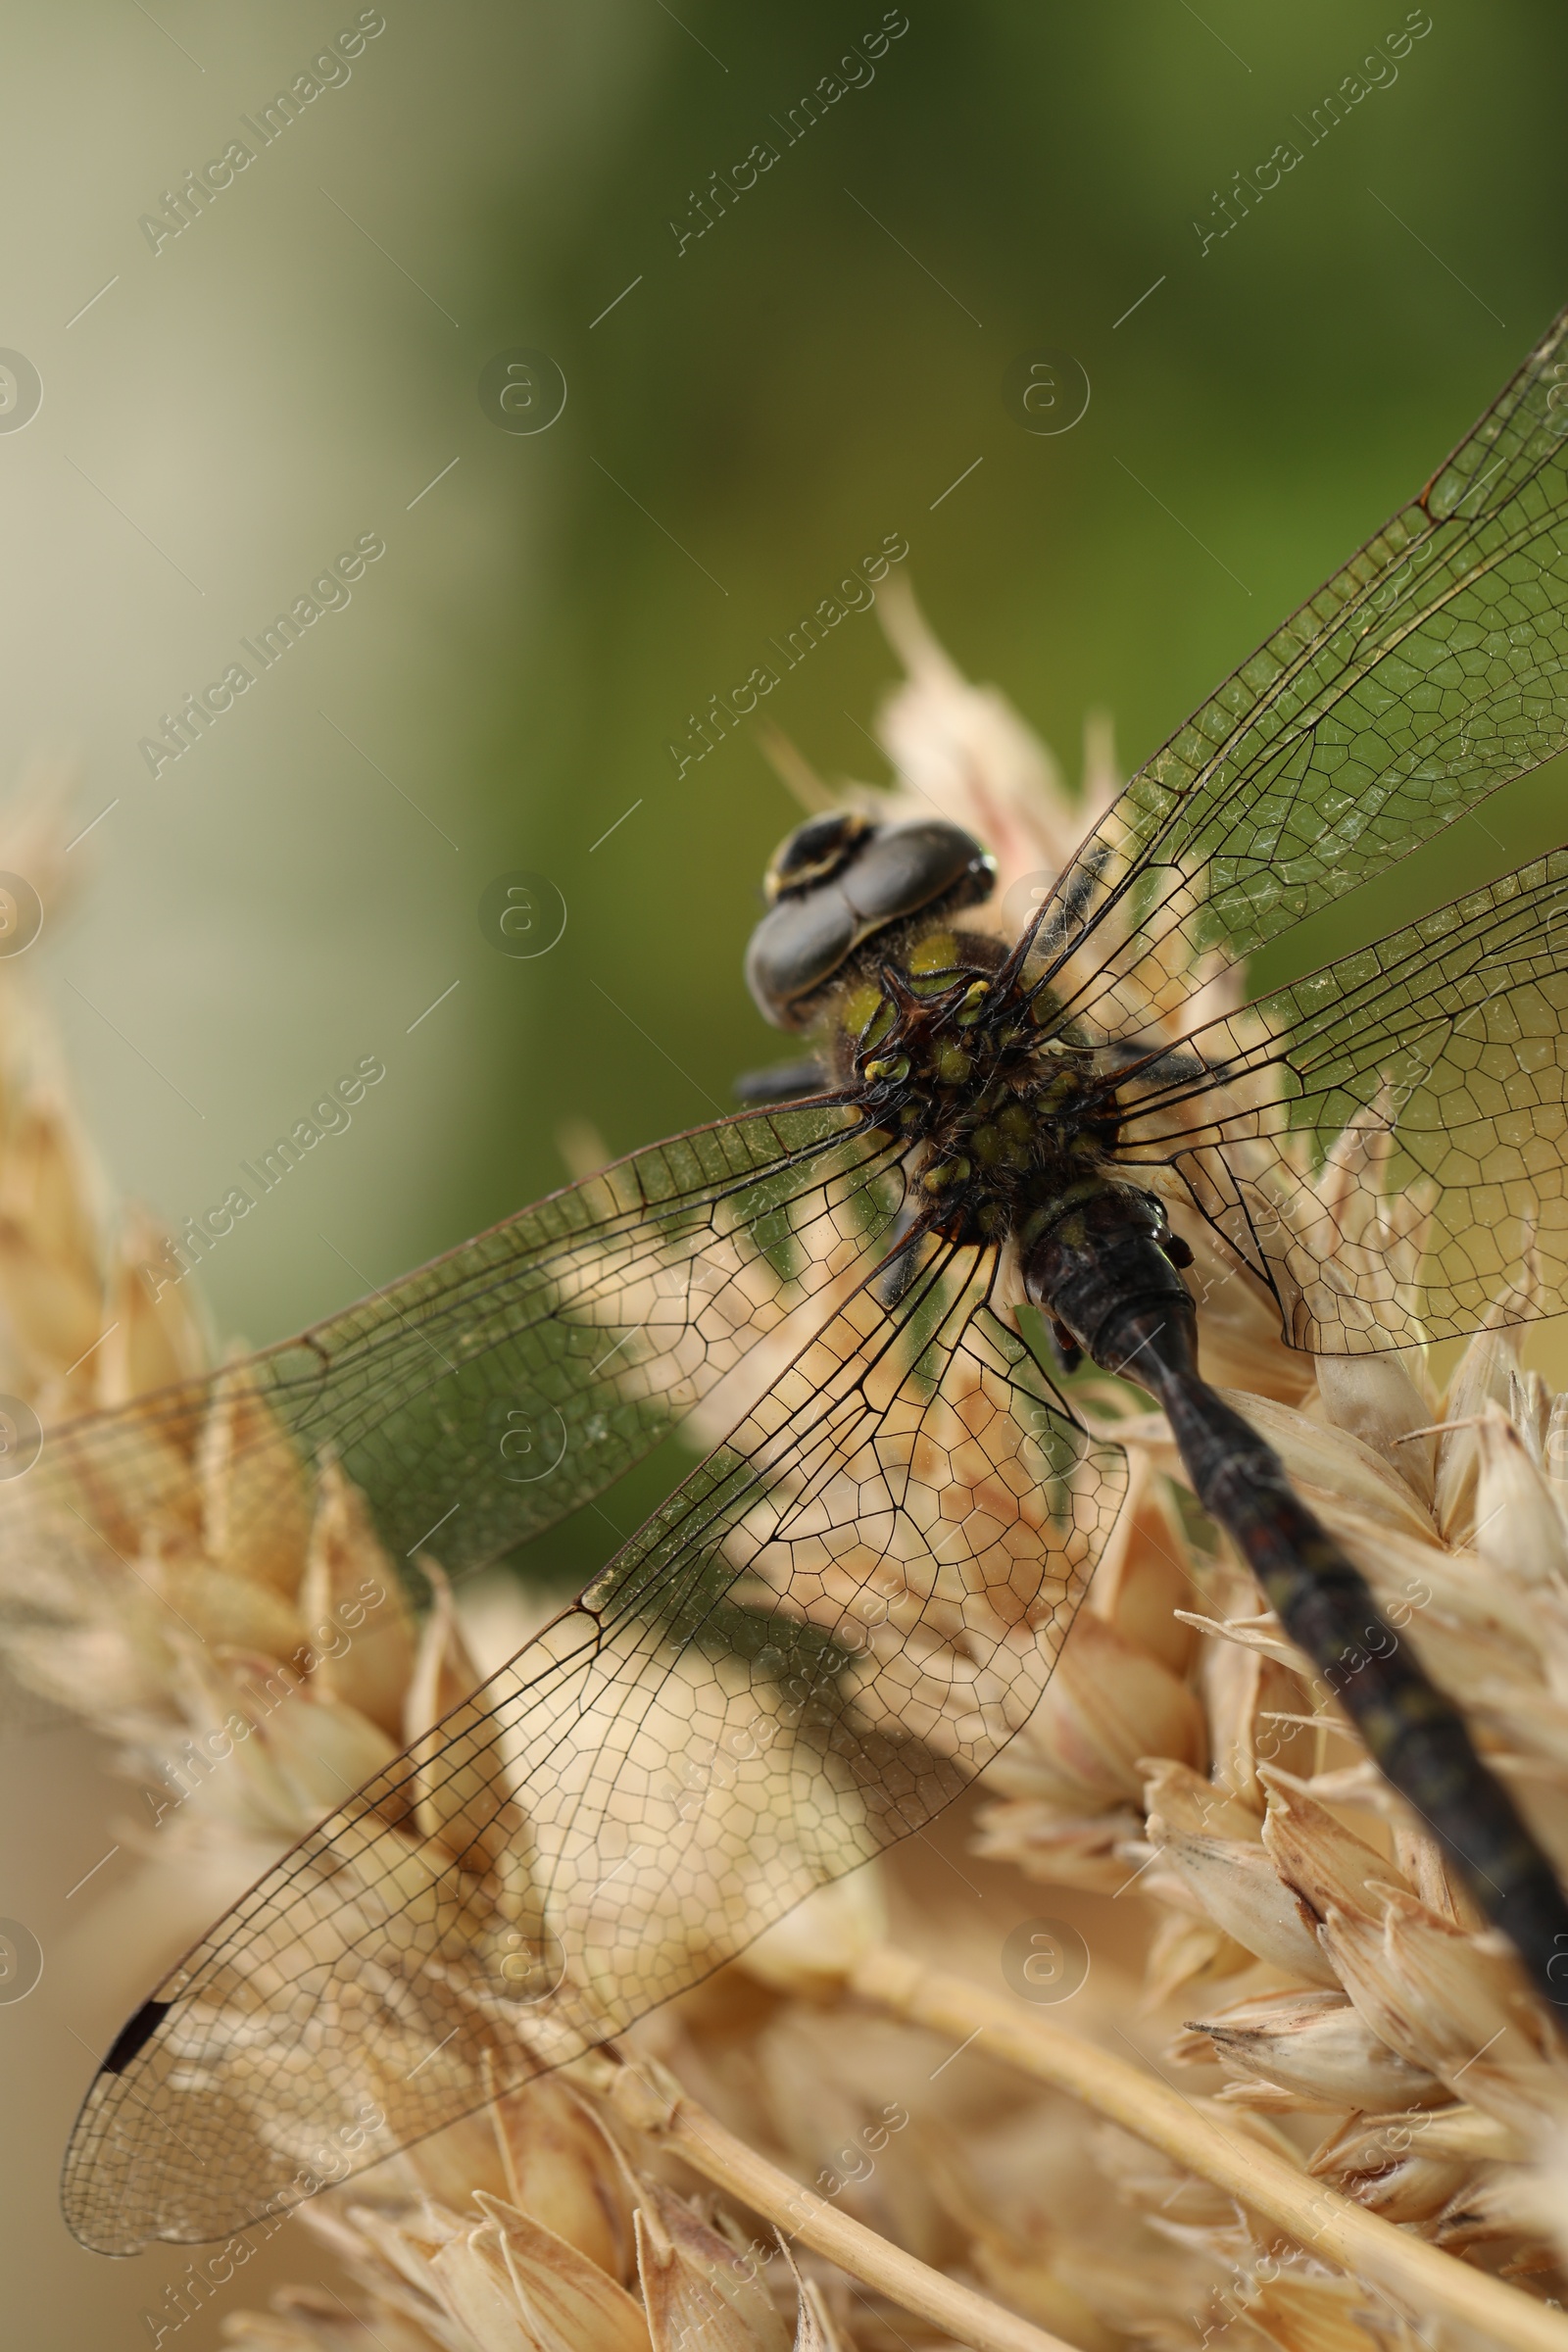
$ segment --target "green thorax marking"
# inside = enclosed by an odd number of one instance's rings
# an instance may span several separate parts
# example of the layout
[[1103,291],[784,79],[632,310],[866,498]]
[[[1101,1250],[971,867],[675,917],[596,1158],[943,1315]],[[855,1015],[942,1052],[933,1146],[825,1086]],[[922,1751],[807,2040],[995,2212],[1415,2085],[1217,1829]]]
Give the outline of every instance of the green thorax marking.
[[1115,1098],[1095,1066],[1094,1051],[1074,1037],[1048,992],[1029,996],[1035,976],[1027,971],[1007,988],[997,983],[997,944],[939,924],[901,939],[898,953],[847,976],[824,1015],[827,1046],[838,1082],[858,1089],[868,1118],[908,1143],[913,1200],[926,1208],[936,1229],[955,1240],[976,1243],[1017,1232],[1024,1243],[1071,1203],[1107,1188],[1118,1121]]

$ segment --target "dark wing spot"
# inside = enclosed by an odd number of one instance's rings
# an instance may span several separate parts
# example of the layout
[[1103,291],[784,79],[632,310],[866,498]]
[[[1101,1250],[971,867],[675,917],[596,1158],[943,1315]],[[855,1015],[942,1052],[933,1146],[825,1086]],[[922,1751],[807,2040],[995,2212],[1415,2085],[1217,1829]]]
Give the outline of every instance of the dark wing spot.
[[100,2073],[122,2074],[156,2033],[172,2004],[150,1998],[134,2013],[122,2030],[102,2062]]

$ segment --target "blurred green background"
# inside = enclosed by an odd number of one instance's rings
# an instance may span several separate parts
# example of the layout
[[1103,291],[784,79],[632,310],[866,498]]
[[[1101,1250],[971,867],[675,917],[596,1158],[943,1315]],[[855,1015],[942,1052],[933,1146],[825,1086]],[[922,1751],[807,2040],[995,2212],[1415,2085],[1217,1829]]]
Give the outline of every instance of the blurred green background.
[[[1311,145],[1312,114],[1408,16],[1362,0],[934,7],[909,0],[905,32],[792,144],[779,126],[884,11],[809,0],[783,12],[684,0],[487,0],[376,10],[385,27],[195,222],[154,253],[138,223],[359,11],[83,0],[9,15],[0,165],[10,235],[0,338],[39,369],[43,409],[0,445],[5,769],[73,762],[76,883],[31,961],[111,1179],[172,1222],[212,1201],[362,1054],[388,1069],[354,1118],[216,1251],[204,1286],[217,1329],[260,1344],[334,1308],[563,1181],[562,1121],[588,1120],[615,1152],[726,1108],[734,1074],[776,1052],[738,979],[762,860],[797,813],[744,728],[679,777],[666,746],[889,531],[934,626],[969,674],[999,683],[1076,773],[1085,711],[1109,709],[1129,769],[1428,473],[1568,296],[1562,112],[1568,20],[1544,0],[1437,1],[1403,59]],[[84,2061],[68,2049],[11,2186],[29,2342],[140,2341],[145,2287],[65,2244],[48,2177]],[[765,709],[823,772],[883,775],[862,729],[895,667],[872,615],[853,614],[779,685]],[[192,751],[152,778],[137,742],[366,530],[387,555]],[[1563,837],[1559,778],[1549,772],[1505,797],[1316,937],[1330,951]],[[569,910],[561,945],[535,962],[496,955],[476,919],[491,877],[519,866],[548,874]],[[22,1785],[15,1883],[79,1838],[81,1764],[57,1738]],[[1054,439],[1023,432],[1003,398],[1008,364],[1043,344],[1075,354],[1094,389],[1082,422]],[[537,436],[497,430],[475,389],[488,361],[517,345],[548,351],[569,386],[564,413]],[[1220,195],[1289,139],[1298,166],[1223,239]],[[699,238],[697,198],[763,139],[779,160]],[[550,1570],[580,1578],[607,1548],[603,1523],[551,1539]]]

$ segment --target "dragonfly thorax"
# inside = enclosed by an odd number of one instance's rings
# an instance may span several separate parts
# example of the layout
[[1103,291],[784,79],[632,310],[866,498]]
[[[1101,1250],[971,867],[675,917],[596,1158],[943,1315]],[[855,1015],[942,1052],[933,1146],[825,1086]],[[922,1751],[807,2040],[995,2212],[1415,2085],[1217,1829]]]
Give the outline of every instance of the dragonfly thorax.
[[1026,1244],[1073,1202],[1106,1189],[1120,1115],[1113,1089],[1090,1050],[1061,1036],[1054,1003],[1005,970],[1005,954],[993,939],[938,922],[915,929],[872,975],[852,979],[837,996],[828,1025],[829,1050],[839,1083],[858,1094],[868,1120],[906,1143],[912,1200],[927,1227],[967,1244],[999,1240],[1013,1232]]

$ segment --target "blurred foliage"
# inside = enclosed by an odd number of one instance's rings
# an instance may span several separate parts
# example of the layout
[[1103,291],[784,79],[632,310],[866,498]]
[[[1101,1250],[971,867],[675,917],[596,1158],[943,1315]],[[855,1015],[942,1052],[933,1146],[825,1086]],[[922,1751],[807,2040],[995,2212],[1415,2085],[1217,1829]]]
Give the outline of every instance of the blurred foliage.
[[[546,959],[484,968],[497,1072],[472,1159],[452,1170],[456,1230],[564,1180],[553,1138],[563,1116],[590,1119],[613,1152],[728,1108],[731,1077],[778,1050],[746,1001],[737,970],[765,854],[797,814],[744,727],[679,777],[666,745],[890,529],[908,537],[907,572],[939,632],[970,674],[1000,682],[1074,771],[1087,710],[1107,708],[1129,767],[1428,475],[1563,301],[1563,149],[1554,132],[1568,20],[1529,0],[1437,13],[1389,76],[1312,145],[1310,114],[1406,16],[1399,6],[1333,0],[1310,11],[1161,0],[1101,8],[910,7],[907,31],[793,145],[778,125],[882,12],[813,0],[785,14],[693,3],[654,45],[612,138],[528,216],[490,220],[493,343],[543,343],[571,381],[566,414],[538,439],[491,435],[488,481],[537,542],[527,602],[499,615],[472,709],[494,864],[545,868],[570,902],[567,936]],[[1351,900],[1270,968],[1299,967],[1561,837],[1556,777],[1513,790],[1365,906]],[[764,710],[825,773],[884,774],[863,730],[894,665],[872,617],[853,613],[769,697]],[[1021,431],[1002,398],[1008,361],[1045,344],[1074,352],[1094,384],[1084,421],[1058,439]],[[1303,159],[1230,235],[1201,247],[1221,191],[1289,137]],[[681,249],[697,197],[764,139],[778,163]],[[605,1528],[558,1539],[561,1572],[585,1574]],[[637,1497],[610,1503],[629,1528]]]
[[[1560,110],[1568,22],[1547,0],[1430,0],[1432,31],[1230,236],[1201,252],[1194,225],[1405,18],[1405,0],[1042,0],[906,1],[909,30],[793,146],[774,125],[883,16],[882,1],[492,0],[385,12],[387,36],[212,217],[154,258],[136,217],[357,12],[283,0],[258,11],[180,0],[33,4],[7,21],[8,325],[49,385],[38,425],[5,440],[9,758],[78,743],[91,840],[76,916],[51,927],[39,968],[113,1181],[178,1224],[372,1047],[390,1068],[364,1117],[215,1256],[202,1284],[221,1333],[276,1338],[564,1182],[562,1122],[589,1120],[615,1152],[727,1108],[732,1075],[776,1051],[738,976],[763,858],[797,813],[745,730],[677,779],[665,745],[892,529],[933,623],[970,674],[999,682],[1074,771],[1087,710],[1108,709],[1132,766],[1425,477],[1568,295]],[[136,1990],[96,1951],[93,1999],[14,2039],[7,2194],[19,2326],[35,2343],[128,2339],[184,2266],[179,2249],[99,2266],[63,2240],[51,2174],[79,2082]],[[362,597],[187,762],[149,778],[134,741],[362,528],[386,525],[390,557]],[[1506,796],[1324,927],[1306,961],[1513,863],[1564,832],[1550,777]],[[783,679],[766,710],[826,774],[883,772],[863,731],[895,667],[872,615],[857,614]],[[12,1787],[11,1907],[62,1929],[98,1799],[66,1752],[26,1749]],[[534,1571],[580,1586],[689,1461],[678,1441],[535,1551]],[[540,962],[508,961],[483,945],[474,910],[491,875],[543,868],[569,902],[566,935]],[[474,397],[483,367],[510,345],[545,346],[570,379],[565,414],[537,439],[495,431]],[[1002,404],[1008,363],[1041,344],[1075,351],[1094,384],[1089,414],[1059,440],[1024,434]],[[783,149],[773,170],[682,252],[668,223],[763,138]],[[298,2266],[289,2233],[243,2275],[251,2300]],[[190,2324],[181,2350],[213,2345],[232,2301]]]

